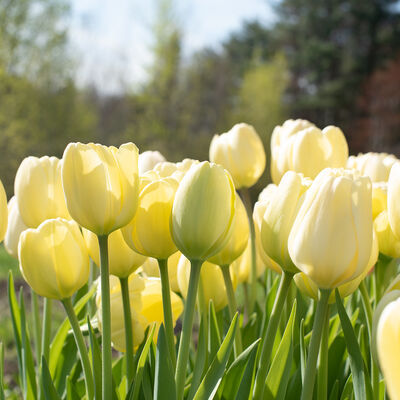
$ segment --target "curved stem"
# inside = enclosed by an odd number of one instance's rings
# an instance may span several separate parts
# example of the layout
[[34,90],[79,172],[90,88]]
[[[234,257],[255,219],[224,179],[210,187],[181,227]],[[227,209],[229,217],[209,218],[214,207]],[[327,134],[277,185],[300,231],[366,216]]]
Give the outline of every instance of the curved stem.
[[188,291],[184,311],[182,332],[179,347],[176,372],[175,373],[177,396],[177,400],[183,400],[185,379],[189,353],[190,340],[192,333],[193,320],[198,284],[199,283],[200,271],[203,261],[199,260],[191,260],[191,266]]
[[268,324],[265,336],[263,339],[261,355],[259,361],[259,368],[256,376],[253,399],[262,399],[268,370],[275,337],[279,322],[281,317],[282,311],[291,282],[292,282],[293,274],[283,271],[280,283]]
[[41,343],[42,354],[45,358],[47,362],[49,362],[50,346],[51,329],[52,309],[52,300],[48,298],[44,298],[43,313],[43,317],[42,340],[42,345]]
[[162,292],[163,311],[164,317],[164,323],[166,334],[167,342],[169,349],[171,359],[173,368],[175,369],[176,363],[176,358],[174,336],[174,327],[173,322],[171,301],[170,288],[169,278],[168,271],[168,259],[158,259],[160,273]]
[[102,399],[107,400],[112,398],[112,362],[111,339],[111,325],[110,302],[109,268],[108,261],[108,235],[98,236],[100,252],[100,264],[101,286],[101,297],[102,319]]
[[72,305],[71,298],[67,298],[61,301],[63,305],[70,322],[73,332],[76,343],[79,351],[83,369],[85,377],[85,381],[88,398],[90,400],[94,398],[94,384],[92,372],[89,359],[85,342],[81,331],[80,326]]
[[328,399],[328,351],[329,329],[329,304],[328,304],[324,322],[323,323],[322,337],[320,347],[318,367],[317,396],[318,399]]
[[32,310],[33,317],[34,333],[35,349],[36,357],[36,361],[38,365],[40,364],[41,356],[41,335],[40,320],[39,307],[38,296],[31,288]]
[[[229,265],[223,265],[219,267],[221,268],[225,284],[228,301],[228,306],[230,315],[230,319],[232,320],[237,310],[237,305],[235,297],[231,278]],[[242,342],[240,329],[239,327],[236,331],[234,346],[234,354],[236,358],[242,351]]]
[[303,389],[302,391],[301,400],[312,400],[313,396],[314,385],[316,370],[316,366],[324,323],[328,308],[328,300],[332,289],[320,289],[320,297],[317,306],[313,327],[310,346],[306,366],[306,370]]
[[124,318],[126,351],[125,356],[126,367],[127,383],[127,389],[129,390],[131,382],[133,378],[133,366],[134,360],[133,347],[133,336],[132,321],[129,294],[128,277],[124,278],[120,278],[121,293],[122,297]]

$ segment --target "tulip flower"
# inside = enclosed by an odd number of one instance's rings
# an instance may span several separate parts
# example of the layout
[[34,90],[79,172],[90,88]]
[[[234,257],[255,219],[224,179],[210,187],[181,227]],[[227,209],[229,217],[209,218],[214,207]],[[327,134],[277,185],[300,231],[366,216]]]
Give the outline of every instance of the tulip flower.
[[62,163],[58,158],[45,156],[40,158],[30,156],[23,160],[17,171],[15,181],[14,190],[18,205],[19,212],[25,225],[30,228],[37,228],[44,220],[60,217],[60,218],[71,219],[66,206],[62,184],[61,175]]
[[138,161],[138,167],[139,175],[141,175],[148,171],[153,169],[158,163],[163,162],[165,161],[165,157],[158,151],[146,151],[144,152],[139,154]]
[[28,228],[24,223],[20,215],[18,208],[17,200],[14,195],[8,203],[8,225],[6,234],[4,240],[4,246],[8,254],[9,254],[15,258],[18,258],[18,246],[20,235],[24,231]]
[[290,232],[288,244],[289,255],[297,267],[316,283],[319,288],[328,289],[333,289],[353,279],[362,274],[370,256],[373,238],[371,180],[367,177],[361,177],[357,171],[327,168],[319,174],[307,191],[304,199]]
[[372,209],[373,219],[375,219],[382,211],[387,210],[387,183],[385,182],[373,182],[372,185]]
[[260,202],[266,200],[268,200],[272,194],[273,193],[274,193],[277,187],[278,186],[272,183],[268,185],[259,193],[258,200]]
[[379,244],[379,250],[381,253],[390,257],[396,258],[400,257],[400,239],[396,237],[391,228],[389,223],[388,214],[387,210],[384,210],[375,218],[374,223],[374,227],[378,238]]
[[[109,273],[120,278],[126,278],[146,261],[146,257],[132,250],[126,243],[120,228],[109,235],[108,244],[109,266]],[[100,267],[100,251],[97,236],[87,229],[83,229],[83,234],[90,256],[96,265]]]
[[108,147],[97,144],[70,143],[64,151],[62,171],[62,181],[68,210],[73,219],[83,227],[100,236],[108,234],[128,224],[132,220],[137,208],[139,191],[138,164],[138,148],[132,143],[123,144],[119,149],[112,147]]
[[4,238],[5,236],[7,231],[8,221],[8,216],[7,197],[2,183],[0,180],[0,243]]
[[394,155],[390,155],[386,153],[376,153],[370,152],[363,154],[361,153],[356,156],[350,156],[347,161],[346,168],[353,169],[357,169],[363,175],[369,176],[372,182],[387,182],[389,177],[390,171],[393,165],[397,160],[397,159]]
[[388,192],[387,205],[389,222],[392,229],[395,235],[400,238],[400,182],[400,162],[396,162],[393,166],[390,173],[388,183]]
[[253,126],[244,123],[240,123],[233,126],[230,131],[213,137],[210,146],[210,161],[221,165],[228,170],[232,177],[236,188],[249,187],[253,186],[258,180],[264,171],[266,162],[266,158],[264,148],[261,140]]
[[181,181],[192,165],[198,164],[199,162],[198,160],[190,159],[185,159],[180,162],[176,163],[168,162],[164,162],[160,163],[155,166],[153,171],[157,173],[160,178],[165,178],[169,177],[174,178],[177,182]]
[[345,167],[348,156],[348,146],[343,133],[338,127],[332,126],[325,127],[322,131],[307,121],[299,120],[290,120],[285,122],[282,126],[277,126],[272,133],[271,142],[271,174],[273,182],[278,184],[285,172],[292,170],[312,179],[316,177],[320,171],[327,167],[336,168]]

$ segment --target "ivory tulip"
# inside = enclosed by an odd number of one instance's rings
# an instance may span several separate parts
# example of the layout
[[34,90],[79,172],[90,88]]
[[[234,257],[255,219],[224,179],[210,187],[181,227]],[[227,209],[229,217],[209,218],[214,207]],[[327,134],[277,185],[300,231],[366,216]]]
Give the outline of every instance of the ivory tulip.
[[388,183],[388,192],[387,205],[389,222],[392,229],[395,235],[400,238],[400,182],[400,162],[396,162],[393,166],[390,173]]
[[24,223],[20,215],[18,208],[17,200],[14,195],[8,203],[8,225],[6,234],[4,240],[4,246],[6,250],[9,254],[15,258],[18,258],[18,246],[20,235],[24,231],[28,228]]
[[373,182],[372,185],[372,209],[373,219],[375,219],[382,211],[387,210],[387,183],[385,182]]
[[139,154],[138,161],[138,167],[139,175],[141,175],[148,171],[153,169],[158,163],[166,161],[163,155],[158,151],[146,151],[144,152]]
[[384,254],[390,257],[396,258],[400,257],[400,239],[395,236],[390,226],[388,216],[387,210],[384,210],[375,218],[374,223],[374,227],[378,238],[379,244],[379,251]]

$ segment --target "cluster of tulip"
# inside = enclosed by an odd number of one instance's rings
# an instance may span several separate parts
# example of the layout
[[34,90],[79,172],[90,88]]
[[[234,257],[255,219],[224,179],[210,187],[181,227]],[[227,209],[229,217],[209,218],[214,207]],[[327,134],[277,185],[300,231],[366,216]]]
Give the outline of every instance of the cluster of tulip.
[[[119,398],[149,398],[142,372],[155,336],[163,354],[157,354],[152,394],[156,398],[276,398],[276,391],[267,383],[278,353],[286,351],[283,343],[292,326],[297,304],[289,296],[293,281],[302,294],[316,300],[316,313],[311,310],[312,334],[307,351],[302,349],[301,400],[312,400],[318,360],[318,399],[327,398],[327,359],[331,304],[336,302],[351,360],[352,380],[356,397],[380,394],[379,365],[392,399],[400,399],[399,367],[400,285],[396,280],[388,287],[375,276],[374,299],[370,300],[366,282],[378,259],[400,258],[400,164],[394,156],[371,153],[349,157],[346,139],[339,127],[329,126],[321,130],[306,120],[289,120],[274,129],[271,141],[271,174],[273,182],[264,189],[252,208],[248,190],[264,173],[266,159],[263,144],[253,127],[244,123],[235,125],[229,132],[214,137],[210,146],[210,162],[186,159],[177,163],[167,162],[159,152],[140,152],[132,142],[118,148],[92,144],[70,143],[61,160],[54,157],[28,157],[20,165],[15,180],[15,196],[7,203],[4,187],[0,184],[0,235],[8,252],[19,260],[21,273],[36,294],[45,297],[43,316],[45,328],[51,319],[51,299],[60,300],[65,308],[80,356],[86,399],[112,399],[114,395],[112,348],[124,353],[124,389],[120,389]],[[224,340],[205,370],[196,367],[205,360],[199,337],[195,367],[190,355],[196,304],[203,325],[226,307],[231,323]],[[371,388],[354,368],[360,368],[360,348],[341,300],[359,289],[373,355],[367,362]],[[279,287],[269,304],[270,311],[257,338],[244,350],[244,324],[257,308],[257,292],[264,276],[270,277],[281,275]],[[60,398],[52,382],[54,371],[48,369],[49,346],[45,339],[39,353],[44,386],[49,385],[54,389],[42,388],[45,398]],[[78,322],[76,305],[90,301],[97,287],[96,313]],[[246,288],[246,313],[238,320],[235,290],[243,282]],[[247,390],[237,382],[236,393],[223,379],[245,377],[251,354],[252,361]],[[282,397],[286,393],[291,365],[288,360],[289,369],[276,387]],[[183,312],[182,328],[177,345],[173,327]],[[288,324],[278,350],[274,344],[282,323]],[[285,304],[293,308],[289,321],[281,321]],[[94,339],[101,341],[101,353],[96,361]],[[89,353],[82,332],[89,331],[91,345]],[[80,303],[76,294],[86,284],[88,288]],[[226,372],[232,348],[236,359]],[[98,339],[93,333],[94,322],[102,336]],[[97,265],[100,269],[99,279],[95,280]],[[168,371],[159,363],[162,356]],[[376,306],[374,317],[371,302]],[[205,335],[212,336],[208,327]]]

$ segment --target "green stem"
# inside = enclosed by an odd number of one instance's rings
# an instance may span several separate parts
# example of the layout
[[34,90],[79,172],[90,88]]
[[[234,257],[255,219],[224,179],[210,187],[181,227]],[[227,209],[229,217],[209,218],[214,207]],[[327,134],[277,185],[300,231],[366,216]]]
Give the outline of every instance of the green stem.
[[176,372],[175,373],[177,396],[177,400],[183,400],[185,379],[189,353],[190,340],[192,333],[193,320],[198,284],[199,283],[200,271],[203,261],[199,260],[191,260],[191,266],[188,291],[185,306],[183,320],[183,327],[179,347]]
[[164,317],[164,322],[166,334],[167,342],[169,349],[171,359],[174,370],[176,366],[176,356],[174,336],[174,327],[173,322],[171,301],[170,288],[169,278],[168,271],[168,259],[158,259],[158,263],[160,272],[162,291],[163,311]]
[[44,298],[43,315],[42,341],[41,347],[42,351],[42,354],[45,358],[47,362],[49,362],[50,346],[51,329],[52,309],[52,300],[48,298]]
[[34,329],[34,333],[35,349],[37,365],[41,364],[40,363],[41,357],[41,333],[40,320],[39,307],[38,296],[32,289],[31,291],[32,307],[33,321]]
[[88,398],[90,400],[94,399],[94,384],[92,372],[88,355],[86,346],[80,327],[76,314],[75,314],[71,300],[71,298],[67,298],[61,301],[63,305],[70,322],[76,343],[79,351],[83,369],[85,377],[85,381]]
[[100,264],[101,286],[101,297],[102,319],[102,400],[108,400],[112,398],[112,362],[111,339],[111,325],[110,302],[109,268],[108,261],[108,235],[98,236],[100,252]]
[[328,302],[331,291],[331,289],[320,289],[320,297],[317,306],[313,327],[308,357],[307,359],[305,376],[303,389],[302,391],[301,400],[312,400],[313,396],[314,385],[316,370],[316,366],[319,350],[324,323],[328,308]]
[[288,291],[294,275],[283,270],[280,283],[268,324],[265,336],[263,339],[261,355],[259,361],[259,368],[256,376],[253,399],[262,399],[268,370],[275,337]]
[[251,260],[250,283],[250,287],[249,308],[248,313],[250,316],[253,310],[256,299],[257,287],[257,278],[256,255],[255,230],[253,218],[253,208],[248,188],[242,188],[241,192],[244,204],[245,205],[248,217],[250,230],[251,252]]
[[319,399],[328,399],[328,351],[329,329],[329,303],[326,312],[325,319],[323,323],[322,337],[320,347],[319,359],[318,366],[317,397]]
[[124,278],[120,278],[121,294],[122,294],[123,308],[124,317],[126,350],[125,357],[126,366],[127,386],[128,391],[133,378],[133,366],[134,360],[133,347],[133,335],[132,322],[129,292],[128,277]]
[[[96,278],[96,271],[97,267],[93,261],[94,260],[90,259],[90,272],[88,284],[88,291],[91,288]],[[89,314],[91,317],[95,314],[96,310],[95,298],[93,297],[89,300],[88,304],[88,308]]]
[[[230,319],[232,320],[237,310],[237,305],[235,297],[231,278],[229,265],[223,265],[219,267],[221,268],[225,284],[228,301],[228,306],[230,315]],[[242,345],[241,334],[240,329],[237,329],[235,338],[234,347],[234,354],[236,358],[242,351]]]

